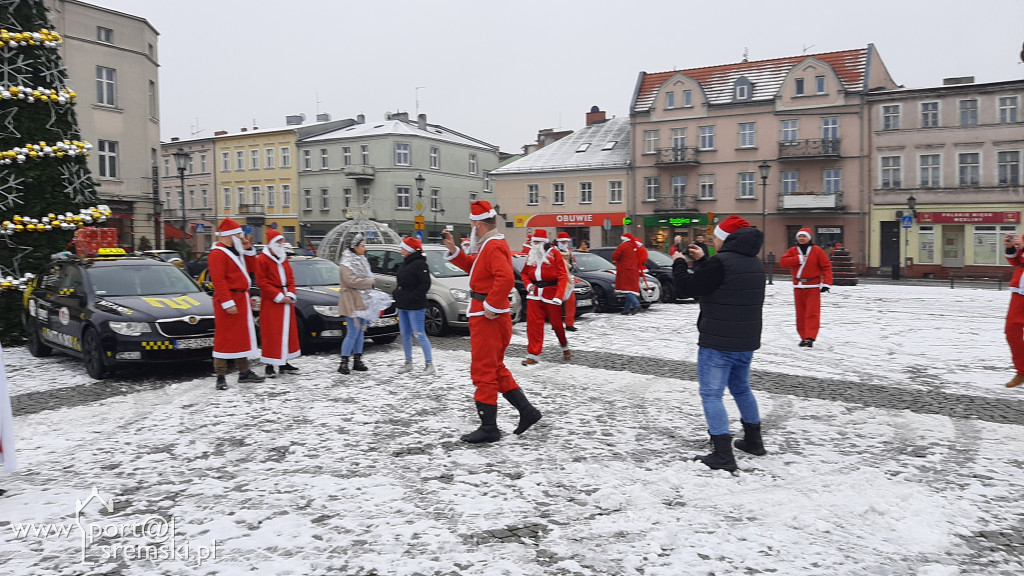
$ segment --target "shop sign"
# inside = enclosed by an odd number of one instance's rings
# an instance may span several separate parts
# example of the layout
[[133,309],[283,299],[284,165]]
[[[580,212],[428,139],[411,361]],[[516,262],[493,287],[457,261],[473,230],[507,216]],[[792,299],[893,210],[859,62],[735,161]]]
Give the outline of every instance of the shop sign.
[[649,216],[644,218],[643,223],[645,227],[670,226],[674,227],[693,226],[708,226],[708,218],[706,214],[701,215],[669,215]]
[[1020,212],[971,212],[965,211],[961,212],[951,211],[946,212],[918,212],[918,223],[946,223],[969,224],[981,223],[1014,224],[1020,222]]
[[561,227],[579,227],[602,226],[606,219],[610,220],[612,226],[622,226],[626,213],[557,213],[559,214],[515,215],[513,227],[520,228]]

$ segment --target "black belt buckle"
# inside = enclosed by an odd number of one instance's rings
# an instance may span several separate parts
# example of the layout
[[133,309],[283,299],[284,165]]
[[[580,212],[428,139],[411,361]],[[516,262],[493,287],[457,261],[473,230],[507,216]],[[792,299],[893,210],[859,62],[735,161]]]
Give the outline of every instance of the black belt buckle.
[[475,292],[471,291],[470,296],[471,294],[471,298],[482,302],[486,300],[487,294],[483,293]]

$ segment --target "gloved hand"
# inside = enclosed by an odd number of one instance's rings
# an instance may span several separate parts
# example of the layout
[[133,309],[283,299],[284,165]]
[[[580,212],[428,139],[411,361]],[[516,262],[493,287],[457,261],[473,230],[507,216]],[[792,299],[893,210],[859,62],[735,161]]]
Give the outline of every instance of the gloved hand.
[[529,295],[534,295],[535,293],[535,284],[531,284],[527,286],[527,291]]
[[820,288],[820,292],[823,293],[831,291],[829,286],[824,286]]

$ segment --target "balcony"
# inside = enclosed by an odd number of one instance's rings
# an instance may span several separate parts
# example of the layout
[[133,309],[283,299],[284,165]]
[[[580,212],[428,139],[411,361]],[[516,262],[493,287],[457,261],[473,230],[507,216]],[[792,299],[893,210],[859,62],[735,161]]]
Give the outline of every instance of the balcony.
[[344,167],[344,173],[346,177],[352,178],[358,180],[373,180],[375,177],[375,168],[371,165],[349,165]]
[[657,156],[655,160],[655,165],[699,165],[698,150],[696,147],[676,147],[674,148],[662,148],[657,150]]
[[840,158],[840,139],[806,139],[804,140],[791,140],[779,142],[779,159],[806,160]]
[[658,202],[654,209],[655,212],[665,212],[694,211],[697,207],[697,197],[694,195],[662,195],[658,198]]
[[787,210],[838,210],[843,208],[842,197],[842,192],[830,193],[811,192],[785,195],[780,195],[780,209]]
[[246,215],[265,216],[265,207],[261,204],[240,204],[238,207],[238,215]]

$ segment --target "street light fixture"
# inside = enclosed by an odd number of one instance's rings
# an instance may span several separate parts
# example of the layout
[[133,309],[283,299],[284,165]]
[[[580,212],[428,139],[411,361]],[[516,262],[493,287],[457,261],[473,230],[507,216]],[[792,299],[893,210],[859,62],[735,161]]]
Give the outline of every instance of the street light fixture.
[[416,188],[418,192],[418,198],[422,198],[422,193],[424,188],[425,178],[421,173],[414,179],[416,183]]
[[765,254],[766,250],[766,216],[767,212],[766,207],[766,192],[767,182],[771,169],[771,165],[766,162],[768,161],[763,161],[758,167],[760,175],[762,190],[762,232],[764,236],[763,238],[762,253],[762,262],[764,263],[766,258]]
[[180,187],[181,215],[182,249],[183,253],[186,240],[186,234],[187,220],[185,210],[185,173],[191,154],[185,151],[182,147],[178,147],[177,151],[172,153],[179,176],[181,188]]

